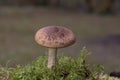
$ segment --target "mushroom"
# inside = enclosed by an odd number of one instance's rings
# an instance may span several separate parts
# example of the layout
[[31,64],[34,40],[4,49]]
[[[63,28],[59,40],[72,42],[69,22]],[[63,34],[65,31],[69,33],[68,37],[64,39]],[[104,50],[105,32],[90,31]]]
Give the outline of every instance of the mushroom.
[[48,48],[48,62],[47,66],[49,69],[53,67],[55,64],[56,63],[57,51],[58,48],[62,48],[72,45],[74,42],[75,44],[75,37],[72,31],[64,27],[60,26],[47,26],[45,27],[44,27],[38,30],[35,35],[35,41],[40,45]]

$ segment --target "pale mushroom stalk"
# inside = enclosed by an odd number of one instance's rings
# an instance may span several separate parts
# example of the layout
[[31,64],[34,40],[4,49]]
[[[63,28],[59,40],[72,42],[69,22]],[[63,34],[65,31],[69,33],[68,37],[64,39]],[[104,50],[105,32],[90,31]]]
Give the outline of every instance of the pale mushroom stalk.
[[55,65],[57,56],[57,48],[49,48],[48,51],[48,62],[47,67],[50,68],[51,68]]

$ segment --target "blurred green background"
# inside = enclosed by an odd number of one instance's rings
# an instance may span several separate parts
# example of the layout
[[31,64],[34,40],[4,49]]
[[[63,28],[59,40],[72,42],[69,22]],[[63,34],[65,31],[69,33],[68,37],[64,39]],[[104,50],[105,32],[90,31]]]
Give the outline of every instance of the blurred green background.
[[64,26],[70,29],[75,33],[77,40],[77,42],[73,45],[69,47],[63,49],[59,49],[59,55],[63,54],[67,56],[70,56],[74,58],[78,56],[80,51],[84,46],[88,49],[91,54],[88,58],[88,62],[96,64],[100,64],[104,65],[106,70],[109,71],[119,70],[120,72],[120,0],[0,0],[0,65],[12,67],[14,67],[19,64],[24,65],[34,60],[39,56],[43,55],[47,55],[47,48],[42,47],[37,44],[34,40],[34,36],[36,31],[41,28],[45,26],[51,25],[55,25]]

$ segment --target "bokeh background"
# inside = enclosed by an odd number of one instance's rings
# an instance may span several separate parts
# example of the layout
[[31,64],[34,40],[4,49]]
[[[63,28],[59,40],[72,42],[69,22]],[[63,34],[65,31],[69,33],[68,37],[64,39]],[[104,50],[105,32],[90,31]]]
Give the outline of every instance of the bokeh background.
[[64,26],[70,29],[75,33],[77,40],[77,42],[73,45],[69,47],[61,49],[59,49],[59,55],[62,54],[76,58],[79,54],[81,49],[85,46],[91,54],[88,58],[88,62],[92,64],[101,64],[105,66],[106,71],[120,71],[120,0],[0,0],[0,65],[5,66],[14,67],[19,64],[24,65],[30,63],[34,60],[36,60],[38,56],[45,55],[47,54],[47,48],[42,47],[37,44],[34,40],[34,36],[36,31],[41,28],[45,26],[51,25],[55,25]]

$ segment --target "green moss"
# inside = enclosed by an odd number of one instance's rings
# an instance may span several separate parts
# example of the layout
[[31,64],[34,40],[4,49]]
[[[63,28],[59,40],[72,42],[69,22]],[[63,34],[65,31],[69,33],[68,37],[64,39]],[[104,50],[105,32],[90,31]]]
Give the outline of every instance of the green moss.
[[85,80],[87,78],[93,79],[94,77],[95,76],[99,74],[103,69],[100,65],[97,67],[93,69],[90,69],[90,65],[87,63],[86,62],[86,58],[89,53],[88,52],[84,47],[82,51],[81,49],[80,56],[78,58],[74,59],[70,57],[63,56],[59,56],[57,60],[56,67],[55,65],[52,69],[48,69],[47,66],[47,56],[40,56],[37,60],[32,62],[32,63],[25,66],[16,66],[18,67],[14,69],[11,73],[11,80]]

